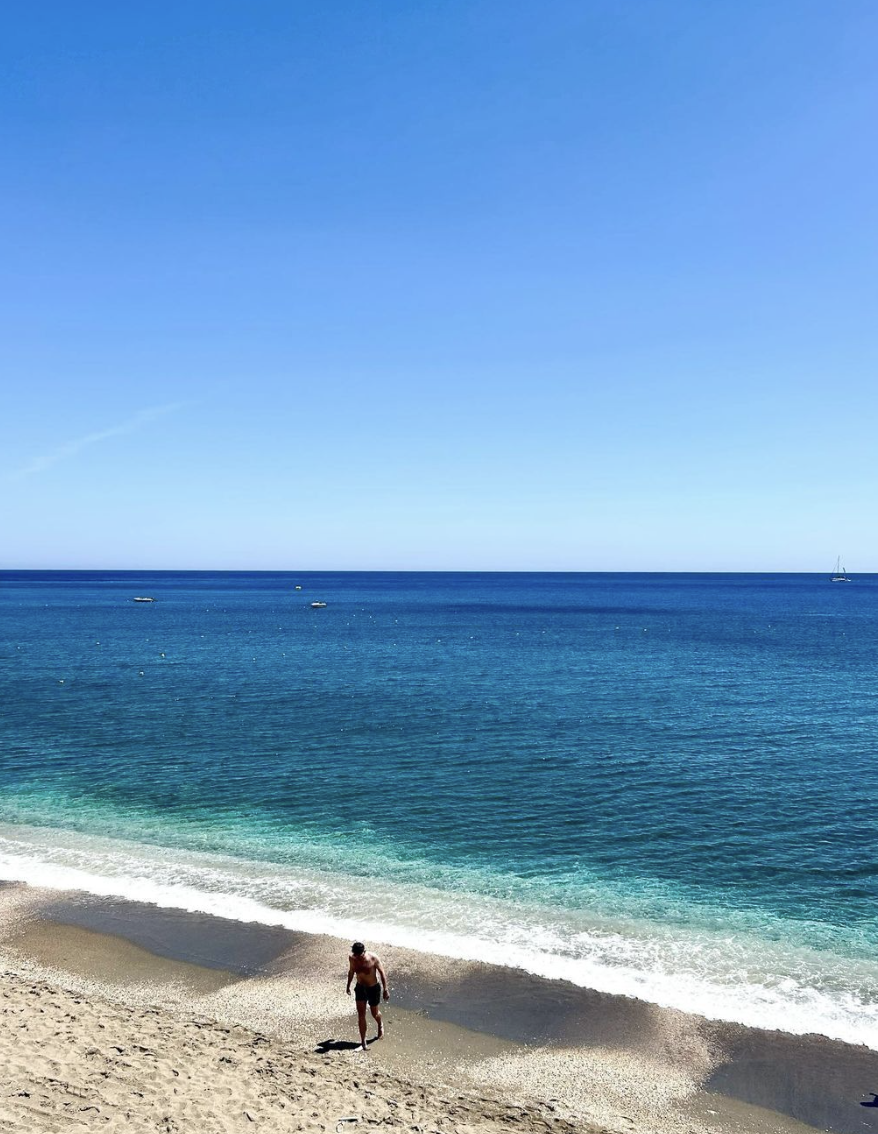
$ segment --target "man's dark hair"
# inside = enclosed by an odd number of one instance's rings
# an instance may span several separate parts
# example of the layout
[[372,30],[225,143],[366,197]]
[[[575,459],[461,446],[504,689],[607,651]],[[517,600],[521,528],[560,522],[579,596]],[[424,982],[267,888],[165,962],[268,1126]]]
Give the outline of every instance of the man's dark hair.
[[362,955],[365,951],[365,947],[363,943],[359,942],[354,942],[352,946],[352,953],[356,955]]

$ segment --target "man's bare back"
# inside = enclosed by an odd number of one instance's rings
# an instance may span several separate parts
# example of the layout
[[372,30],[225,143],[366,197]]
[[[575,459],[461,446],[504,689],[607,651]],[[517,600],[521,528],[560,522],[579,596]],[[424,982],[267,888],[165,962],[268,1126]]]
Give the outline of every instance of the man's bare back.
[[363,944],[355,941],[349,957],[349,968],[346,992],[350,995],[352,981],[356,978],[355,992],[361,1045],[362,1050],[366,1051],[366,1006],[369,1005],[372,1015],[378,1026],[378,1033],[376,1038],[381,1039],[384,1033],[383,1022],[379,1006],[382,995],[385,1001],[389,999],[389,988],[386,976],[379,958],[375,954],[367,953]]

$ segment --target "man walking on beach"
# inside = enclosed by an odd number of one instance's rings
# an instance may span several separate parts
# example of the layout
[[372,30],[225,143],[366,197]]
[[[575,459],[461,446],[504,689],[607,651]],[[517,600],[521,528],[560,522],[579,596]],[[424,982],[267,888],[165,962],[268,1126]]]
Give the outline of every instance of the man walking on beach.
[[357,978],[354,991],[358,1017],[359,1030],[362,1050],[367,1051],[366,1038],[366,1005],[370,1006],[372,1015],[378,1026],[377,1038],[381,1039],[384,1033],[383,1022],[379,1006],[382,996],[385,1001],[389,999],[389,989],[385,973],[378,957],[366,951],[363,942],[354,942],[351,948],[346,993],[350,995],[352,979]]

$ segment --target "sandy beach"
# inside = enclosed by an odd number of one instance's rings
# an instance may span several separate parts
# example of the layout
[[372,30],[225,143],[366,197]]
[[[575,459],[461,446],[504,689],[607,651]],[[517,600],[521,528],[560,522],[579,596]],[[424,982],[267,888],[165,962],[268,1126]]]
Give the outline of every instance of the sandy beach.
[[0,890],[3,1025],[0,1035],[6,1078],[0,1097],[0,1129],[37,1131],[114,1129],[138,1131],[355,1130],[378,1125],[462,1134],[494,1130],[559,1131],[803,1132],[813,1128],[853,1132],[878,1129],[874,1110],[859,1105],[878,1084],[878,1053],[814,1037],[796,1037],[716,1024],[629,999],[606,997],[515,971],[426,956],[377,944],[393,986],[385,1039],[357,1052],[354,1007],[344,994],[347,942],[131,903],[8,886]]
[[353,1066],[306,1056],[291,1046],[245,1028],[146,1007],[134,1008],[7,973],[2,977],[3,1059],[7,1082],[3,1094],[0,1127],[5,1130],[56,1130],[203,1131],[360,1129],[380,1125],[417,1130],[496,1130],[513,1121],[523,1131],[570,1131],[572,1125],[550,1114],[489,1097],[450,1094],[385,1072],[366,1061]]

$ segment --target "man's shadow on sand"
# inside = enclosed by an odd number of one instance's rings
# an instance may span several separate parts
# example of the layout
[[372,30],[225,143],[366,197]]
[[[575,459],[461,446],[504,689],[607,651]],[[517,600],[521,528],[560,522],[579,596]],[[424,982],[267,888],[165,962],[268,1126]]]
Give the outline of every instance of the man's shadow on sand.
[[[315,1049],[316,1053],[326,1054],[332,1051],[341,1051],[354,1050],[360,1047],[360,1043],[348,1040],[327,1039],[319,1042]],[[367,1045],[375,1042],[378,1036],[367,1039]]]

